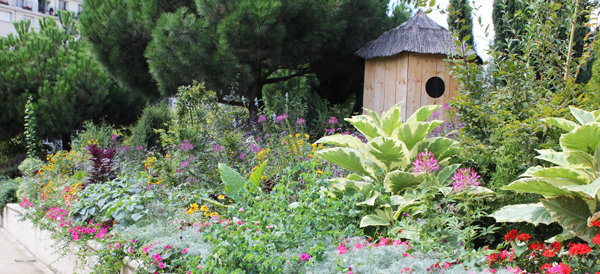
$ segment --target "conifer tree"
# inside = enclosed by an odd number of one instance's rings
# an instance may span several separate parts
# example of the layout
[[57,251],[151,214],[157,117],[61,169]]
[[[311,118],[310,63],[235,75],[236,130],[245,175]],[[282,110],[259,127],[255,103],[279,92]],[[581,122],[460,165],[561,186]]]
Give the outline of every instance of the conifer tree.
[[467,45],[474,46],[473,28],[472,17],[472,9],[469,0],[450,0],[448,11],[448,20],[449,30],[454,33],[458,33],[458,37],[461,41],[465,41]]
[[0,38],[0,103],[3,113],[0,117],[0,140],[8,140],[24,132],[24,108],[29,96],[33,97],[29,106],[35,109],[37,124],[36,132],[38,138],[62,138],[64,145],[68,145],[70,134],[86,120],[105,120],[112,123],[128,123],[135,119],[144,103],[143,98],[120,87],[107,75],[99,64],[89,55],[86,43],[79,38],[76,22],[70,13],[59,13],[60,26],[53,18],[43,18],[40,22],[40,31],[34,31],[26,20],[14,24],[18,34]]

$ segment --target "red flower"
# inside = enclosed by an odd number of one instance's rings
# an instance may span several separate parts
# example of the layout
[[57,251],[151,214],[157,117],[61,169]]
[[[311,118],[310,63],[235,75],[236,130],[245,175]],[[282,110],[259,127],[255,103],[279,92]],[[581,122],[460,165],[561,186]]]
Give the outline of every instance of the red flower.
[[550,248],[554,250],[555,252],[559,252],[562,246],[561,242],[554,242],[550,244]]
[[590,228],[591,227],[593,226],[600,227],[600,220],[594,220],[596,221],[592,221],[590,224]]
[[547,257],[545,258],[550,258],[556,256],[557,252],[557,251],[550,249],[545,250],[542,254],[542,256]]
[[572,255],[583,255],[588,254],[591,250],[591,248],[586,244],[572,244],[570,245],[569,254]]
[[523,233],[519,234],[516,238],[516,241],[523,241],[527,242],[530,238],[531,240],[531,236],[525,233]]
[[545,265],[544,263],[540,269],[540,273],[541,272],[546,269],[548,269],[552,267],[552,264],[550,263],[545,263]]
[[600,245],[600,234],[597,234],[592,240],[593,243],[596,244]]
[[515,229],[512,229],[512,230],[508,232],[505,236],[505,241],[508,242],[511,240],[515,239],[519,232]]
[[541,242],[532,242],[534,243],[530,244],[528,249],[531,250],[535,251],[538,250],[542,250],[546,248],[546,246]]

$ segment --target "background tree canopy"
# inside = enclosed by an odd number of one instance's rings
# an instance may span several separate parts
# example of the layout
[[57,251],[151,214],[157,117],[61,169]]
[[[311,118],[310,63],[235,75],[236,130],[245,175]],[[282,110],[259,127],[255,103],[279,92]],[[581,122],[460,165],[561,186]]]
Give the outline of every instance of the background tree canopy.
[[28,97],[32,95],[38,123],[37,134],[43,138],[66,138],[86,120],[99,120],[104,119],[109,122],[119,124],[130,123],[135,119],[144,99],[119,87],[89,54],[86,44],[79,38],[77,27],[71,14],[61,13],[59,17],[60,25],[52,18],[45,18],[40,21],[40,32],[35,32],[30,27],[29,22],[23,21],[16,24],[17,34],[0,38],[0,103],[3,113],[0,117],[0,140],[4,141],[15,137],[23,132],[24,107]]
[[[335,103],[343,101],[352,93],[362,91],[362,60],[352,55],[360,46],[399,22],[387,14],[389,0],[355,0],[333,1],[296,0],[234,1],[225,0],[171,1],[167,4],[163,1],[107,0],[89,0],[84,3],[84,12],[80,17],[84,36],[91,42],[93,51],[99,60],[116,79],[130,87],[154,97],[174,94],[179,86],[198,81],[205,81],[208,88],[218,91],[222,101],[224,95],[232,92],[246,98],[247,102],[252,102],[256,97],[261,105],[263,86],[307,75],[314,76],[313,88],[323,97]],[[257,105],[248,104],[252,120],[257,111]],[[395,18],[408,18],[402,15]]]

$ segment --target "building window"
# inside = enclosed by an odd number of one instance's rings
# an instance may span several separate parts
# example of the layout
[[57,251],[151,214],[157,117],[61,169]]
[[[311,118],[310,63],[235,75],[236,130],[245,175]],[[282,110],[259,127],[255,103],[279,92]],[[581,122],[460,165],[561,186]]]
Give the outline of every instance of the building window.
[[0,21],[12,22],[12,13],[4,11],[0,11]]
[[426,84],[425,88],[428,95],[433,98],[437,98],[441,97],[444,93],[445,89],[445,85],[443,80],[439,77],[435,76],[436,77],[431,77],[426,83]]
[[58,5],[58,9],[61,10],[67,10],[68,4],[67,6],[68,2],[66,1],[59,1]]

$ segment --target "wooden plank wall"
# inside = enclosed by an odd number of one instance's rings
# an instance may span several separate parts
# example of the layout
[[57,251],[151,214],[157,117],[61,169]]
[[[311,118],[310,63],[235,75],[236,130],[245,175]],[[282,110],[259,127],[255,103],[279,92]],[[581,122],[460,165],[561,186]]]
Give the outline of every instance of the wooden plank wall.
[[[457,94],[458,84],[457,80],[449,75],[449,69],[444,61],[445,55],[436,55],[409,53],[402,53],[396,56],[385,58],[378,58],[365,60],[365,67],[364,90],[363,107],[373,110],[380,114],[400,101],[404,101],[403,113],[402,114],[404,120],[422,106],[434,104],[442,105]],[[435,76],[439,77],[444,81],[445,87],[444,94],[438,98],[433,98],[427,95],[425,88],[427,80]]]

